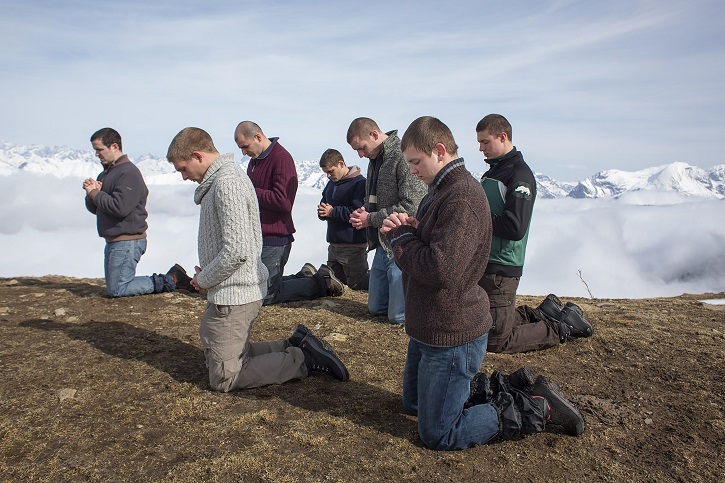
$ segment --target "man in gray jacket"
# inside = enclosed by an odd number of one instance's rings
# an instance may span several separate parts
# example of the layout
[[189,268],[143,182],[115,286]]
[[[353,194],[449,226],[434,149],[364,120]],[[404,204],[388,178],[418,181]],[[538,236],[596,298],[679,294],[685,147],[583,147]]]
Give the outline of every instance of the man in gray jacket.
[[234,161],[232,154],[220,155],[208,133],[198,128],[186,128],[177,134],[170,144],[166,158],[183,177],[199,183],[194,195],[194,202],[200,205],[200,220],[198,238],[199,265],[191,282],[194,287],[207,290],[208,303],[200,325],[200,334],[212,389],[225,392],[235,389],[251,388],[303,378],[313,371],[325,372],[343,381],[349,378],[348,371],[327,342],[316,336],[300,324],[289,339],[249,343],[249,337],[253,322],[259,312],[267,290],[268,272],[261,259],[262,247],[262,236],[258,203],[254,187],[240,165]]
[[397,131],[382,132],[374,120],[363,117],[353,120],[347,132],[347,141],[360,157],[365,157],[369,160],[366,183],[365,205],[354,212],[349,221],[356,229],[367,229],[368,249],[376,251],[370,271],[368,295],[368,310],[373,315],[387,315],[390,322],[400,324],[405,323],[405,305],[400,268],[396,265],[387,239],[379,233],[385,219],[393,212],[415,214],[421,200],[427,191],[427,185],[411,174],[400,149],[400,140],[397,135]]
[[88,178],[83,183],[83,188],[86,193],[85,202],[87,210],[96,215],[98,234],[106,240],[104,252],[104,274],[107,292],[112,297],[121,297],[172,291],[179,288],[189,291],[196,291],[190,284],[191,279],[180,265],[176,264],[165,274],[154,274],[150,276],[136,276],[136,267],[147,246],[147,219],[146,203],[149,192],[140,171],[123,152],[121,136],[116,130],[106,127],[95,132],[90,139],[93,148],[103,167],[103,171],[98,175],[97,179]]

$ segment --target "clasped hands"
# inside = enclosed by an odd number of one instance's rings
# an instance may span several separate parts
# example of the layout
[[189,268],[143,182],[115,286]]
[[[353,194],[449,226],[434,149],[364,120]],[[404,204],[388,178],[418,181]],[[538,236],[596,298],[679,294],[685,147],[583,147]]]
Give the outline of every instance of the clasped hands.
[[399,226],[407,225],[417,229],[419,223],[417,219],[411,216],[406,213],[399,213],[394,211],[383,221],[383,225],[380,229],[380,232],[384,235],[393,229]]
[[102,186],[102,182],[95,180],[91,178],[87,178],[83,183],[83,189],[89,194],[94,190],[100,190]]

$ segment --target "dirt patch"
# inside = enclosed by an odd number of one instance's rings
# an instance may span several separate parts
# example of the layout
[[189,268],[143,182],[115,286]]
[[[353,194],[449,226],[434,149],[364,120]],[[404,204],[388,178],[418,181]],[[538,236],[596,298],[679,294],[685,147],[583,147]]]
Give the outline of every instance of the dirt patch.
[[[518,441],[498,442],[453,453],[426,450],[417,437],[416,419],[403,412],[400,395],[407,338],[403,330],[367,314],[365,293],[348,291],[343,297],[265,307],[253,330],[253,339],[286,338],[299,322],[330,340],[350,370],[351,380],[343,384],[324,376],[259,389],[222,394],[209,391],[197,332],[205,300],[182,292],[120,299],[105,298],[102,280],[53,277],[0,279],[0,476],[8,481],[30,480],[175,481],[381,481],[723,481],[725,430],[725,359],[725,311],[712,309],[696,300],[725,294],[635,300],[569,299],[581,305],[595,326],[595,337],[541,352],[513,355],[487,354],[482,369],[512,371],[525,364],[557,380],[586,418],[587,429],[578,439],[554,430]],[[541,297],[520,297],[519,303],[537,304]]]

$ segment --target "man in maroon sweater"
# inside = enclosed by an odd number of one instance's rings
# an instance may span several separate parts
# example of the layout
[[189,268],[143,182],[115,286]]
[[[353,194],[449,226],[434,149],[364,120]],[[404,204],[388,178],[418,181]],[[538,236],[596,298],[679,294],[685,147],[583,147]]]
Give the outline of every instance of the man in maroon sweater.
[[251,121],[242,121],[235,130],[235,141],[243,154],[251,158],[247,169],[247,173],[252,182],[258,198],[263,240],[262,261],[269,271],[268,292],[264,300],[264,305],[300,300],[314,299],[328,295],[335,296],[343,295],[344,286],[324,264],[318,272],[311,276],[307,276],[301,272],[290,276],[284,276],[284,269],[290,253],[295,229],[292,217],[292,210],[298,186],[298,179],[295,165],[292,156],[278,141],[277,137],[267,138],[259,126]]

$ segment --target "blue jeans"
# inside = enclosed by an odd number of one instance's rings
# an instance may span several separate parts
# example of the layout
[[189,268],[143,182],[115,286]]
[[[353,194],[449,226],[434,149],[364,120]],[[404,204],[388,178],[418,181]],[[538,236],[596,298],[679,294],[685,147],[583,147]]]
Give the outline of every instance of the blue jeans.
[[154,293],[154,279],[150,276],[135,276],[136,268],[141,256],[145,253],[147,245],[146,237],[141,239],[111,242],[107,242],[104,252],[104,269],[107,292],[112,297],[120,297]]
[[368,294],[368,310],[373,315],[387,315],[390,322],[400,324],[405,323],[405,303],[402,282],[402,273],[393,259],[389,259],[382,246],[377,246],[372,265],[370,270]]
[[463,408],[469,396],[471,379],[479,370],[485,355],[488,338],[488,334],[485,335],[469,343],[453,347],[434,347],[419,342],[411,338],[409,342],[404,370],[403,385],[403,404],[408,411],[418,416],[418,424],[419,436],[426,447],[436,450],[464,449],[471,446],[485,443],[497,435],[499,431],[499,421],[496,409],[488,403]]

